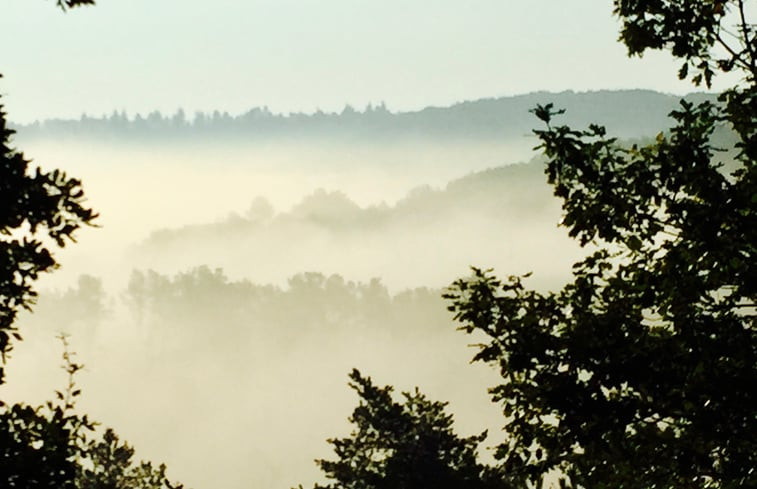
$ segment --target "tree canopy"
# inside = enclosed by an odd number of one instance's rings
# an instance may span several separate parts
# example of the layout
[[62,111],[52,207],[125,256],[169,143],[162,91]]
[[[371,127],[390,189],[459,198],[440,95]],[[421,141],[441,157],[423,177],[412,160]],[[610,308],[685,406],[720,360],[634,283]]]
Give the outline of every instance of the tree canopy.
[[[713,76],[718,71],[726,72],[737,69],[742,71],[750,83],[754,83],[757,41],[754,37],[754,27],[747,19],[748,0],[614,0],[614,12],[623,23],[620,39],[627,47],[629,55],[641,55],[647,50],[668,49],[674,56],[683,60],[679,73],[681,79],[687,78],[691,67],[697,71],[692,77],[692,82],[698,86],[703,80],[709,88]],[[737,18],[735,26],[728,25],[725,20],[729,14]],[[719,53],[713,48],[721,48]]]
[[318,464],[332,483],[324,486],[316,485],[314,489],[364,489],[471,488],[492,488],[506,487],[499,479],[477,460],[477,446],[486,437],[486,433],[461,439],[452,431],[453,417],[445,412],[446,403],[431,401],[418,391],[402,393],[403,402],[397,402],[392,396],[393,387],[377,387],[370,379],[354,369],[350,375],[350,386],[360,395],[360,401],[349,420],[356,426],[349,437],[330,440],[338,460],[318,460]]
[[[494,400],[502,404],[505,417],[504,440],[495,453],[501,470],[523,483],[539,484],[550,473],[561,472],[563,483],[574,487],[675,488],[706,487],[757,487],[757,352],[755,244],[757,240],[755,37],[743,1],[617,0],[614,11],[623,22],[621,38],[632,55],[651,49],[667,49],[685,62],[678,76],[686,79],[690,65],[698,70],[691,81],[709,85],[715,73],[736,70],[743,75],[742,83],[720,95],[718,103],[682,104],[672,115],[676,125],[648,145],[624,147],[596,124],[579,131],[553,122],[561,112],[548,104],[533,111],[547,126],[536,131],[547,159],[546,177],[563,203],[564,227],[592,252],[574,266],[573,281],[557,292],[529,291],[522,276],[499,280],[492,272],[475,269],[472,277],[456,281],[446,295],[463,331],[484,333],[487,339],[474,359],[499,366],[503,383],[490,389]],[[723,149],[711,146],[712,131],[723,125],[735,132],[738,168],[729,175],[721,165]],[[726,19],[736,19],[735,28],[725,24]]]
[[73,240],[75,231],[84,225],[92,224],[97,214],[86,205],[80,181],[69,177],[63,172],[57,169],[46,171],[39,168],[30,169],[30,160],[12,146],[13,130],[8,127],[5,113],[0,104],[0,356],[0,383],[2,383],[6,355],[11,349],[11,340],[20,336],[14,324],[18,311],[31,305],[36,295],[33,285],[41,273],[53,270],[57,265],[51,251],[52,244],[63,248],[67,240]]
[[95,0],[55,0],[58,7],[65,11],[67,9],[79,6],[91,5],[95,5]]

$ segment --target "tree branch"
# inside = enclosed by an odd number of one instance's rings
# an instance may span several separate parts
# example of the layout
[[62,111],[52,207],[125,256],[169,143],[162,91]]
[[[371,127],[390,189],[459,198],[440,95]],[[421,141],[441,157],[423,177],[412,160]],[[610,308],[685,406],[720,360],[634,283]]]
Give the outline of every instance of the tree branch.
[[744,68],[750,71],[754,74],[753,68],[742,58],[740,53],[738,53],[731,48],[725,41],[719,33],[715,36],[720,45],[725,48],[732,57],[733,60],[738,63]]
[[745,49],[749,54],[749,67],[753,80],[755,75],[755,54],[749,34],[750,30],[749,24],[746,21],[746,17],[744,7],[744,0],[738,0],[738,5],[741,22],[741,29],[745,45]]

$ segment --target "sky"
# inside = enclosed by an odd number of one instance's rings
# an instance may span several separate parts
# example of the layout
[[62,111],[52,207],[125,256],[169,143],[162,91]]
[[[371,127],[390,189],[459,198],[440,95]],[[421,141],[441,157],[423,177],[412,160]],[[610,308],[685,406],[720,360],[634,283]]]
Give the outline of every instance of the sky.
[[427,106],[444,106],[466,100],[546,91],[643,88],[679,94],[693,91],[690,84],[676,80],[677,62],[664,53],[649,53],[641,59],[628,59],[624,47],[617,41],[619,25],[609,0],[373,0],[98,0],[98,5],[62,13],[52,0],[2,0],[0,10],[0,95],[11,120],[21,124],[44,118],[76,118],[85,113],[93,117],[124,110],[130,115],[158,110],[169,115],[181,108],[187,112],[221,110],[237,115],[257,106],[267,106],[275,113],[341,111],[346,103],[358,108],[383,102],[393,111],[417,110]]

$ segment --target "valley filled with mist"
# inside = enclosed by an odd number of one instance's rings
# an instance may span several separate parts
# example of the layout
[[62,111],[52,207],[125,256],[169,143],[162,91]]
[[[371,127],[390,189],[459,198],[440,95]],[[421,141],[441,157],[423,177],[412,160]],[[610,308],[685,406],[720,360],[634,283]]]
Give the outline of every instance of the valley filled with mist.
[[294,487],[321,479],[313,460],[332,455],[326,439],[348,434],[347,419],[357,400],[346,384],[352,367],[402,391],[417,386],[432,399],[448,401],[459,434],[470,435],[489,429],[488,447],[499,443],[500,409],[489,401],[487,390],[498,374],[481,364],[470,365],[473,339],[458,332],[441,294],[452,281],[470,273],[470,267],[492,268],[501,276],[534,272],[528,283],[542,290],[557,289],[570,278],[571,265],[586,253],[558,226],[562,211],[547,182],[532,130],[540,123],[528,110],[548,101],[568,110],[563,122],[579,128],[592,123],[607,124],[609,134],[641,142],[665,129],[679,98],[647,91],[545,93],[478,101],[397,114],[380,105],[363,110],[347,109],[339,114],[274,114],[260,108],[241,115],[215,114],[86,117],[75,121],[43,121],[18,127],[14,143],[40,166],[61,169],[83,181],[89,204],[100,213],[96,227],[80,231],[77,243],[57,252],[62,268],[41,279],[37,306],[18,320],[25,339],[13,349],[7,384],[0,387],[8,399],[44,400],[65,382],[56,333],[65,332],[85,369],[78,380],[83,392],[79,407],[135,445],[138,457],[167,463],[171,477],[195,488]]

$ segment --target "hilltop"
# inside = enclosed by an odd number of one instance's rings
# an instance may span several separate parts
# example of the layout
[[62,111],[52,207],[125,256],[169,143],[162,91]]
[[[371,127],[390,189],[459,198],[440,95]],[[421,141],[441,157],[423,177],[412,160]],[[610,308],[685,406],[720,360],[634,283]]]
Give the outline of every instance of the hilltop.
[[[264,107],[257,107],[237,115],[216,111],[209,113],[199,112],[189,117],[181,108],[174,114],[166,115],[156,111],[149,114],[129,116],[123,111],[97,117],[83,115],[77,120],[52,119],[16,126],[23,139],[69,138],[160,141],[167,138],[196,140],[225,138],[246,140],[267,139],[300,139],[375,140],[459,138],[468,140],[521,138],[539,124],[529,110],[539,104],[553,103],[557,107],[567,109],[562,122],[575,127],[596,123],[605,125],[612,134],[624,138],[648,136],[669,125],[668,113],[677,107],[681,97],[647,90],[604,90],[589,92],[536,92],[522,95],[466,101],[445,107],[428,107],[418,111],[392,112],[383,103],[360,110],[347,106],[339,113],[324,112],[277,114]],[[715,95],[696,93],[684,97],[693,100],[715,99]]]

